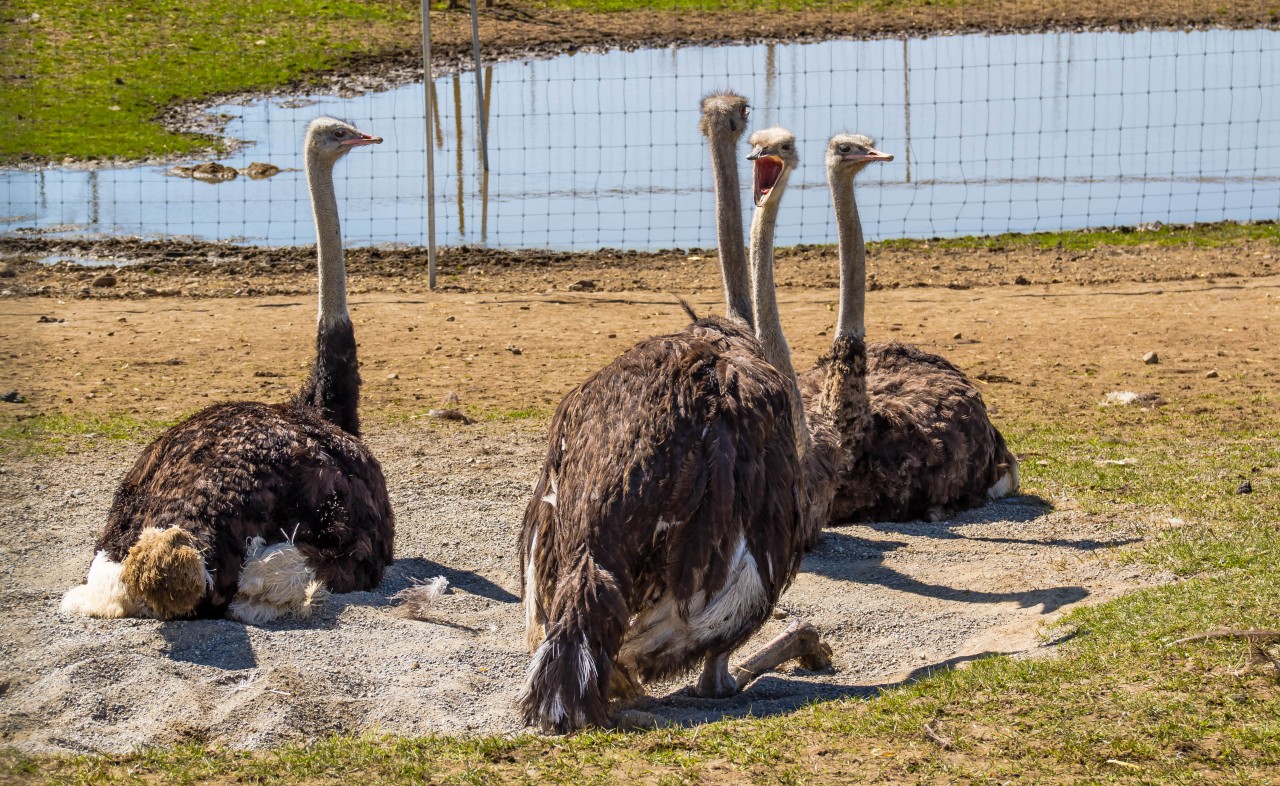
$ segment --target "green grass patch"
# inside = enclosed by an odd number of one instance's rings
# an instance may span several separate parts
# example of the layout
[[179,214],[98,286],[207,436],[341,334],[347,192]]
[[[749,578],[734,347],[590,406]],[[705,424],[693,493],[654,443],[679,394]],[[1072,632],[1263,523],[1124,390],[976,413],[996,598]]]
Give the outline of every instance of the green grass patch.
[[0,416],[0,456],[56,454],[70,450],[91,449],[101,441],[118,441],[139,442],[147,440],[177,421],[146,420],[123,414],[113,414],[104,416],[55,413],[26,416]]
[[871,247],[911,250],[926,246],[935,249],[986,249],[994,251],[1027,248],[1083,251],[1105,246],[1140,246],[1214,248],[1246,241],[1268,241],[1280,244],[1280,224],[1268,221],[1253,223],[1222,222],[1209,224],[1167,225],[1142,230],[1130,227],[1018,234],[1012,233],[988,236],[970,236],[954,238],[937,238],[929,240],[903,239],[886,240],[867,244]]
[[187,153],[210,147],[213,140],[204,136],[170,133],[156,121],[163,108],[210,95],[275,87],[331,68],[350,56],[408,43],[418,16],[417,4],[339,0],[277,0],[242,4],[225,0],[172,0],[160,3],[131,0],[102,4],[57,0],[16,0],[7,6],[0,60],[0,102],[7,108],[0,116],[0,160],[11,162],[27,155],[40,159],[126,157]]

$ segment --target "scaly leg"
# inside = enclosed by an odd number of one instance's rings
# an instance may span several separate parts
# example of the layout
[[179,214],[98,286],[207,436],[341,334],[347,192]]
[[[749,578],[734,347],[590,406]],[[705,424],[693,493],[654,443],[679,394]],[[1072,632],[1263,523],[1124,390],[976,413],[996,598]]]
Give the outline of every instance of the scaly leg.
[[706,656],[703,670],[697,685],[693,691],[694,695],[707,698],[726,698],[738,692],[738,684],[730,674],[728,666],[729,652],[715,654],[710,654]]
[[792,659],[799,659],[803,668],[814,671],[831,666],[832,649],[821,641],[818,630],[808,623],[796,620],[781,634],[763,647],[734,669],[731,678],[736,684],[738,690],[742,690],[759,677]]

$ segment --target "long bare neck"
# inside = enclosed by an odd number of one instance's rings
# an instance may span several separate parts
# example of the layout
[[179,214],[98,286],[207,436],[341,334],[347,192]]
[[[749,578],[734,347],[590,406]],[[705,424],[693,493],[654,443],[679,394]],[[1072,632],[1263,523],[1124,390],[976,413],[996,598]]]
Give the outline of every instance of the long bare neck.
[[802,458],[809,446],[809,437],[801,397],[788,343],[783,332],[777,303],[774,273],[774,234],[778,208],[784,185],[778,184],[765,205],[755,208],[751,229],[751,264],[752,302],[756,319],[755,333],[762,345],[765,359],[785,376],[791,389],[791,418],[798,450]]
[[727,316],[750,327],[754,327],[746,253],[743,237],[741,191],[735,153],[736,139],[726,132],[719,131],[710,138],[710,147],[716,203],[716,218],[719,254],[725,291]]
[[340,320],[349,320],[346,297],[346,278],[339,219],[332,174],[332,163],[321,160],[314,152],[308,151],[306,158],[306,170],[316,228],[319,283],[319,297],[318,320],[321,330]]
[[360,434],[358,411],[360,380],[356,345],[347,307],[345,273],[337,208],[332,179],[332,165],[307,152],[306,168],[316,226],[319,276],[319,301],[316,352],[308,377],[294,401],[295,405],[317,410],[327,420],[353,435]]
[[839,241],[840,275],[840,300],[835,339],[850,337],[864,338],[866,333],[865,324],[865,295],[866,257],[864,237],[854,194],[852,175],[841,175],[831,171],[828,178],[834,205]]

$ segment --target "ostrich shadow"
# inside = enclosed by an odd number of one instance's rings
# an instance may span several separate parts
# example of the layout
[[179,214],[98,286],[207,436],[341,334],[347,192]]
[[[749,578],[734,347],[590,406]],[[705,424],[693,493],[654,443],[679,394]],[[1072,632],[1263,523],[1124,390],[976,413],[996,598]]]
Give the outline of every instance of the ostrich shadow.
[[[355,606],[387,607],[395,604],[392,598],[396,593],[439,576],[446,577],[451,590],[464,592],[496,602],[506,604],[519,604],[520,597],[475,571],[449,567],[421,557],[399,558],[387,568],[378,587],[373,590],[330,595],[321,610],[325,618],[336,618],[346,607]],[[315,627],[303,624],[299,627]]]
[[884,555],[907,545],[903,541],[876,540],[827,531],[820,546],[806,557],[801,567],[802,571],[838,581],[882,586],[899,591],[942,600],[969,603],[994,603],[1016,602],[1021,609],[1042,606],[1042,614],[1048,614],[1062,607],[1079,602],[1089,595],[1089,590],[1079,586],[1065,586],[1006,592],[987,592],[928,583],[884,565]]
[[171,660],[216,668],[229,672],[256,668],[258,664],[246,625],[232,619],[193,619],[161,622],[158,631],[165,642],[160,653]]
[[867,700],[875,697],[883,691],[906,685],[941,671],[954,669],[968,663],[1001,656],[1009,653],[988,651],[976,654],[956,656],[915,668],[902,679],[875,684],[853,685],[824,681],[811,681],[797,678],[802,675],[815,673],[797,669],[795,676],[779,673],[771,673],[761,677],[743,692],[728,699],[711,699],[694,696],[687,686],[664,696],[654,697],[637,704],[633,708],[657,715],[672,726],[689,727],[722,720],[747,717],[760,718],[790,714],[814,703],[850,699]]
[[[519,597],[474,571],[450,568],[423,558],[401,558],[388,567],[379,586],[373,590],[329,595],[308,618],[288,617],[254,625],[227,618],[166,621],[160,624],[159,633],[166,642],[161,651],[168,659],[233,671],[256,668],[257,661],[249,635],[249,627],[274,632],[326,629],[335,628],[344,609],[354,606],[387,607],[393,605],[392,596],[401,590],[437,576],[445,576],[452,587],[499,603],[517,604]],[[468,626],[436,620],[436,623],[473,632]]]
[[1056,506],[1038,495],[1023,494],[995,500],[979,508],[961,511],[942,521],[932,522],[920,520],[903,521],[843,522],[834,526],[861,526],[883,533],[892,533],[945,540],[968,540],[994,543],[1036,545],[1069,548],[1087,552],[1130,544],[1142,539],[1137,537],[1109,539],[1023,538],[974,535],[957,531],[966,526],[994,523],[1028,524],[1054,511]]

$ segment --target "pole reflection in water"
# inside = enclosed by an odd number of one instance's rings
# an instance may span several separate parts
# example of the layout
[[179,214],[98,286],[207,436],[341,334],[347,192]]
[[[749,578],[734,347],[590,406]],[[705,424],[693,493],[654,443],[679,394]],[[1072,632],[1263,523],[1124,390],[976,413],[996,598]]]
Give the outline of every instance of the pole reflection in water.
[[456,72],[453,76],[453,88],[456,137],[456,155],[455,159],[457,190],[457,197],[459,236],[466,237],[465,218],[464,179],[464,164],[463,149],[464,145],[462,111],[461,84],[461,76]]

